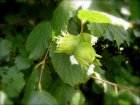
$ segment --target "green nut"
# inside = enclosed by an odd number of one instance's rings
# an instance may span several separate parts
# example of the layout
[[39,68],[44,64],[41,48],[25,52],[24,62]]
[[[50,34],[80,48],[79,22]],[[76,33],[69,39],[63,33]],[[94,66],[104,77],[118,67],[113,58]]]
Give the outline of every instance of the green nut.
[[86,42],[82,42],[75,50],[74,55],[76,59],[79,63],[83,69],[87,70],[90,64],[92,64],[95,58],[96,54],[95,50],[91,47],[93,46],[90,46],[90,44]]
[[94,46],[98,39],[97,38],[97,37],[94,36],[87,33],[82,33],[82,35],[78,35],[80,38],[81,36],[81,41],[83,42],[87,42],[88,43],[92,46],[93,44]]
[[56,51],[54,52],[59,53],[65,53],[70,55],[73,54],[76,48],[80,43],[80,40],[78,36],[76,36],[69,34],[65,34],[65,36],[61,36],[57,37],[57,41],[56,44],[57,42]]

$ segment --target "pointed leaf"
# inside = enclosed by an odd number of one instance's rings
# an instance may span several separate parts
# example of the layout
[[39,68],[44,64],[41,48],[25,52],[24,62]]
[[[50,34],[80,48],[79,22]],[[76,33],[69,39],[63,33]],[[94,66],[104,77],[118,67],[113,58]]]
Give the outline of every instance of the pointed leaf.
[[27,50],[30,54],[29,58],[36,59],[37,59],[43,56],[43,55],[48,47],[51,36],[51,32],[52,32],[51,28],[51,24],[48,22],[42,22],[36,26],[29,35],[27,40],[26,47]]
[[96,36],[101,37],[101,36],[105,38],[103,39],[107,39],[111,41],[116,41],[117,45],[120,46],[120,44],[124,43],[126,41],[129,45],[130,40],[130,36],[129,36],[127,31],[122,28],[121,26],[117,26],[109,24],[102,24],[96,23],[92,23],[88,25],[88,29],[90,30],[91,34],[95,35]]
[[112,24],[117,26],[121,26],[125,29],[127,29],[133,26],[130,24],[130,23],[126,21],[121,18],[114,16],[104,12],[95,11],[87,10],[79,10],[78,13],[78,18],[84,21],[88,21],[92,23],[92,22],[99,23],[105,23]]
[[72,86],[77,84],[86,82],[88,79],[88,75],[87,77],[86,71],[85,71],[81,68],[79,64],[77,65],[73,64],[73,66],[70,61],[70,56],[69,56],[65,54],[59,54],[53,53],[51,57],[52,57],[52,61],[56,72],[57,72],[60,77],[64,82],[69,84],[72,85]]
[[4,58],[9,55],[10,51],[12,46],[10,41],[6,40],[0,40],[0,60]]

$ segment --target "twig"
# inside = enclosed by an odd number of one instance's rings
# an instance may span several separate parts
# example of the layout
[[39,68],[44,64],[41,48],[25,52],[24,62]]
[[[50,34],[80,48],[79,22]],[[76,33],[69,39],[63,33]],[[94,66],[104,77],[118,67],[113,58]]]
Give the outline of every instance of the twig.
[[81,27],[80,34],[82,37],[84,26],[84,24],[81,20]]
[[140,92],[140,89],[135,89],[131,88],[121,85],[111,82],[105,80],[92,76],[92,78],[103,82],[111,85],[114,86],[116,94],[118,94],[118,88],[122,88],[126,90],[136,92]]
[[50,47],[52,43],[52,40],[51,40],[48,48],[45,55],[44,59],[34,67],[37,69],[41,64],[41,70],[38,82],[38,88],[41,92],[42,88],[42,85],[41,84],[43,71],[45,67],[45,63],[49,52]]

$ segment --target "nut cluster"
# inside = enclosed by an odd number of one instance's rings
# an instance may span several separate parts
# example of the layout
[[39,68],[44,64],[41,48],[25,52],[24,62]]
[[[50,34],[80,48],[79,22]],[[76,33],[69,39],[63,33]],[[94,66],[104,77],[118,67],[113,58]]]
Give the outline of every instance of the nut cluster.
[[90,65],[93,64],[94,61],[96,57],[96,52],[92,46],[96,44],[95,43],[97,42],[97,37],[95,37],[87,33],[82,33],[82,36],[81,34],[76,36],[74,35],[70,35],[72,34],[62,32],[62,36],[58,36],[57,39],[57,41],[56,44],[57,42],[56,51],[54,52],[59,53],[65,53],[69,55],[74,55],[74,56],[83,69],[86,69],[87,70]]

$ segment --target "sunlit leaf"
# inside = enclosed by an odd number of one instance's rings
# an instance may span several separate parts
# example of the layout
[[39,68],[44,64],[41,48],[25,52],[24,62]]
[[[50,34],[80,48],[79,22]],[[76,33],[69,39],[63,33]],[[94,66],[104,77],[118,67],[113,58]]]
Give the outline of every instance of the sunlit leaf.
[[105,15],[100,12],[96,11],[84,10],[79,10],[78,13],[78,17],[80,20],[92,22],[103,23],[112,23],[109,17]]
[[95,11],[87,10],[79,10],[78,13],[78,18],[82,20],[83,21],[93,22],[98,23],[106,23],[115,25],[120,26],[121,26],[125,29],[129,29],[128,28],[133,26],[128,22],[124,20],[123,19],[109,14],[104,12]]

